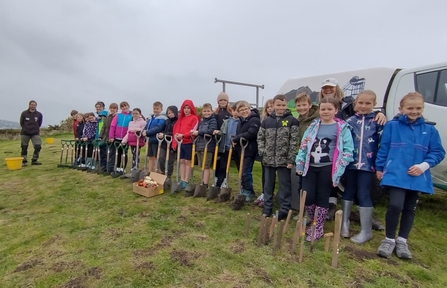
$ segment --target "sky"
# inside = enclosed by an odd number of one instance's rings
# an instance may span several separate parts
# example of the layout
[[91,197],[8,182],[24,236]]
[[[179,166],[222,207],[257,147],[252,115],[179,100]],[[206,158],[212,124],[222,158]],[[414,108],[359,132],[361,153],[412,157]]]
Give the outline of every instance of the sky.
[[[154,0],[38,0],[0,0],[0,96],[4,104],[0,119],[18,121],[21,112],[27,109],[29,100],[35,100],[44,116],[44,126],[57,124],[68,116],[72,108],[82,112],[93,112],[96,101],[100,100],[106,103],[128,101],[132,108],[139,107],[146,116],[152,113],[152,103],[159,100],[165,105],[180,105],[184,99],[192,99],[197,107],[209,101],[215,107],[218,93],[222,90],[222,84],[214,82],[214,78],[264,85],[266,89],[260,89],[260,103],[275,95],[286,80],[292,77],[302,77],[374,67],[407,68],[447,61],[447,38],[442,27],[447,27],[447,1],[431,0],[423,2],[412,0],[341,0],[337,1],[255,0],[172,0],[168,1]],[[226,89],[231,101],[244,100],[256,103],[255,88],[227,85]]]

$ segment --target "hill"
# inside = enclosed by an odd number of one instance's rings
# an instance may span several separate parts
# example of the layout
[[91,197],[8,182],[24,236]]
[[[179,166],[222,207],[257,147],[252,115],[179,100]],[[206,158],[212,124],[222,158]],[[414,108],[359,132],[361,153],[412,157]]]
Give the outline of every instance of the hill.
[[9,121],[0,119],[0,129],[16,129],[20,128],[20,124],[17,122]]

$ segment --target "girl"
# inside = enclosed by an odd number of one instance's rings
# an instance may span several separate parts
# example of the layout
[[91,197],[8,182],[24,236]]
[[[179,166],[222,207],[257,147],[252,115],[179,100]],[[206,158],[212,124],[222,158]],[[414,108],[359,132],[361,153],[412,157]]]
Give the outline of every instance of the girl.
[[[390,258],[395,248],[398,258],[409,259],[413,258],[406,242],[413,224],[419,193],[433,194],[434,190],[429,168],[433,168],[444,159],[445,155],[439,134],[435,127],[425,122],[422,116],[424,105],[423,95],[412,91],[401,99],[399,109],[402,115],[396,117],[385,125],[376,161],[376,174],[382,185],[387,187],[389,191],[389,202],[386,214],[386,238],[382,240],[377,252],[380,257]],[[395,241],[396,228],[399,222],[401,216],[398,237]]]
[[[160,168],[160,172],[164,174],[166,167],[166,150],[169,149],[168,172],[166,176],[170,179],[173,173],[173,170],[175,158],[175,154],[172,150],[170,145],[168,148],[166,141],[162,141],[160,149],[159,162],[158,164]],[[172,136],[173,128],[178,119],[178,108],[173,105],[167,108],[166,113],[168,117],[165,123],[165,127],[163,132],[158,133],[157,137],[162,140],[166,136]]]
[[[129,123],[132,119],[132,116],[129,112],[129,103],[123,100],[120,104],[121,113],[117,113],[114,117],[110,125],[109,134],[109,141],[115,144],[119,144],[127,133]],[[116,170],[111,173],[111,177],[115,178],[123,175],[123,168],[117,168],[121,166],[121,160],[123,152],[125,156],[125,162],[123,166],[125,167],[127,163],[127,149],[123,151],[124,149],[118,148],[114,145],[111,145],[109,161],[110,160],[113,164],[115,160],[115,149],[118,149],[118,153],[117,165]]]
[[[348,164],[353,161],[353,142],[348,123],[334,117],[338,113],[339,101],[333,97],[326,97],[320,101],[319,108],[320,119],[315,120],[309,127],[304,134],[298,154],[296,158],[296,168],[297,174],[303,176],[302,183],[302,189],[307,191],[306,204],[305,208],[310,219],[314,219],[314,215],[317,214],[315,241],[324,235],[323,227],[329,208],[329,204],[328,199],[330,195],[332,188],[338,185],[341,177]],[[307,241],[312,241],[311,225],[307,231]]]
[[[129,124],[127,133],[122,140],[122,144],[127,144],[130,146],[132,155],[132,164],[131,171],[125,175],[125,178],[130,178],[132,171],[137,170],[137,159],[139,159],[139,151],[137,152],[137,146],[142,148],[145,144],[145,137],[143,137],[142,132],[146,125],[146,121],[139,108],[134,108],[132,111],[132,120]],[[140,137],[138,141],[137,135]]]
[[76,132],[75,141],[76,139],[76,152],[77,158],[75,164],[74,162],[74,166],[79,166],[85,164],[85,155],[83,155],[81,141],[85,124],[84,115],[79,113],[75,115],[75,117],[77,121]]
[[[274,111],[273,106],[273,99],[268,99],[265,104],[263,108],[261,119],[261,122],[265,119]],[[262,208],[264,207],[264,195],[263,191],[262,192],[262,194],[252,203],[255,205],[257,205]],[[262,190],[265,190],[264,189],[265,177],[265,168],[261,160],[262,174]]]
[[[107,117],[104,121],[104,122],[98,137],[102,142],[108,146],[109,150],[109,156],[110,154],[110,150],[111,146],[113,143],[113,139],[108,139],[110,128],[111,128],[111,124],[118,110],[118,104],[116,103],[112,103],[109,105],[109,109]],[[114,162],[110,161],[115,159],[109,159],[109,162],[107,162],[107,148],[106,150],[106,157],[104,161],[102,157],[101,159],[101,163],[104,176],[105,175],[110,175],[113,170]]]
[[[346,121],[347,119],[355,114],[353,107],[353,96],[345,97],[345,96],[336,78],[326,78],[322,83],[321,90],[318,96],[319,101],[326,97],[332,97],[336,98],[339,102],[340,109],[338,111],[335,117]],[[333,187],[329,200],[330,204],[330,207],[327,218],[329,220],[333,219],[337,208],[338,187]],[[386,117],[382,112],[375,112],[376,114],[375,120],[381,125],[383,125],[387,122]],[[378,230],[383,230],[383,225],[379,222],[373,218],[373,222]]]
[[[221,129],[224,122],[232,117],[232,110],[229,104],[229,96],[224,92],[220,92],[217,98],[218,106],[214,112],[216,117],[217,123],[217,129],[213,133],[213,135],[219,134]],[[228,158],[228,154],[229,150],[225,149],[225,145],[224,141],[219,142],[218,159],[216,163],[217,171],[214,172],[216,177],[216,183],[214,183],[215,187],[221,187],[225,179],[226,175],[226,159]]]
[[85,167],[84,166],[82,170],[86,170],[91,167],[93,166],[93,161],[92,157],[93,151],[93,139],[94,141],[96,136],[97,122],[94,113],[90,112],[85,114],[86,121],[83,132],[82,138],[81,140],[87,143],[87,151]]
[[349,164],[345,173],[346,184],[341,203],[343,213],[341,229],[341,237],[349,237],[349,228],[350,224],[349,219],[354,198],[356,194],[359,202],[359,209],[361,228],[360,233],[351,238],[351,241],[357,244],[362,244],[372,239],[372,219],[373,205],[370,195],[370,187],[375,176],[375,159],[377,154],[379,141],[379,135],[384,127],[375,121],[376,114],[372,111],[376,104],[376,94],[370,90],[363,90],[358,96],[354,102],[356,114],[346,120],[352,128],[351,132],[354,142],[354,161]]

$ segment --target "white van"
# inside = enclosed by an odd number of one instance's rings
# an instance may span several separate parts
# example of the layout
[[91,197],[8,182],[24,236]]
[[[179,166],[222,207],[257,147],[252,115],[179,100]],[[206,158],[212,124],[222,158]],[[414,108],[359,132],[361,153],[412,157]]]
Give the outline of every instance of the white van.
[[[390,68],[375,68],[334,73],[303,78],[291,78],[285,82],[278,92],[286,95],[289,101],[288,107],[294,111],[294,104],[293,99],[298,93],[307,92],[311,97],[313,101],[317,102],[317,95],[321,88],[321,83],[327,78],[336,78],[346,97],[350,97],[355,98],[360,91],[367,89],[373,90],[377,95],[377,104],[376,109],[384,112],[388,119],[392,119],[399,112],[398,110],[400,99],[409,92],[417,91],[423,95],[426,103],[424,113],[424,118],[428,121],[436,123],[436,127],[440,134],[443,143],[447,143],[447,127],[444,121],[447,121],[447,63],[441,63],[432,65],[408,69]],[[436,187],[447,190],[447,159],[444,159],[440,164],[431,170],[434,184]]]

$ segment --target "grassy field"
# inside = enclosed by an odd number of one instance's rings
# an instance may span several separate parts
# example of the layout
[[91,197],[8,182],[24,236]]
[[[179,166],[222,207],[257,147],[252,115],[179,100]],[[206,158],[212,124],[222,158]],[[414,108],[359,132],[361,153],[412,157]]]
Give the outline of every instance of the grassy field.
[[[421,198],[409,244],[415,258],[411,261],[402,261],[395,256],[389,260],[378,258],[375,252],[385,233],[374,231],[374,239],[365,245],[356,246],[347,239],[341,241],[338,270],[331,267],[331,254],[324,252],[323,240],[318,241],[312,255],[306,242],[303,264],[297,262],[297,256],[289,253],[294,223],[292,223],[283,239],[281,250],[273,257],[271,245],[256,248],[256,241],[261,209],[247,205],[240,211],[232,211],[228,204],[216,204],[201,198],[186,198],[179,194],[172,197],[169,193],[148,199],[133,193],[130,184],[122,180],[57,167],[60,150],[59,137],[53,145],[44,144],[41,156],[43,166],[30,166],[17,171],[8,171],[4,162],[0,167],[0,271],[1,287],[447,287],[445,236],[447,232],[447,196],[441,195]],[[20,156],[20,144],[16,141],[2,141],[0,148],[4,157]],[[245,218],[248,211],[253,215],[249,237],[244,237]],[[256,165],[254,174],[256,191],[260,191],[260,167]],[[375,209],[375,215],[383,221],[385,208],[383,204]],[[325,227],[326,233],[333,229],[333,222],[328,222]],[[235,190],[235,175],[233,170],[231,184]],[[357,232],[360,226],[353,224],[352,231]]]

